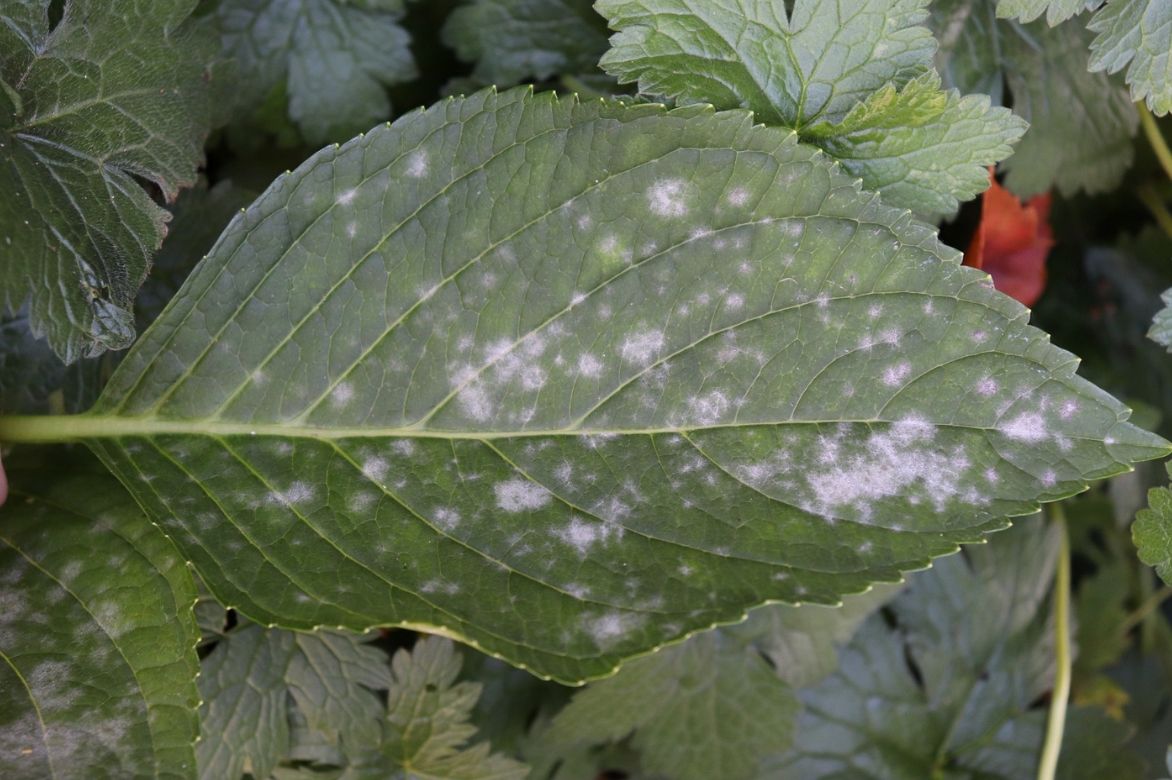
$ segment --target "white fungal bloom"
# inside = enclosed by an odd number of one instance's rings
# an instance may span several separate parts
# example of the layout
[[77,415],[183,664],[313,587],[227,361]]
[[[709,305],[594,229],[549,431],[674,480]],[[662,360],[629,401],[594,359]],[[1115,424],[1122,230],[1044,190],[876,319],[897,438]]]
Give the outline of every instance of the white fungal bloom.
[[515,513],[538,510],[549,504],[551,500],[551,493],[542,486],[521,478],[514,478],[494,484],[494,491],[498,508],[508,512]]
[[685,200],[686,188],[685,181],[678,179],[666,179],[658,181],[649,188],[646,194],[650,209],[656,215],[666,217],[682,217],[688,214],[689,209]]

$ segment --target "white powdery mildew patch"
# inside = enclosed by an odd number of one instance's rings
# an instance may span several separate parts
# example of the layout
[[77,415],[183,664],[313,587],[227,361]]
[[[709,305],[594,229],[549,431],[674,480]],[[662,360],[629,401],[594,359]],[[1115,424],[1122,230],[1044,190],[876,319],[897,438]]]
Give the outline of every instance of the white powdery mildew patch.
[[999,384],[991,377],[984,377],[977,382],[975,389],[981,395],[987,397],[994,395],[999,390]]
[[354,388],[352,384],[348,382],[342,382],[335,387],[331,394],[331,402],[333,406],[338,407],[347,405],[354,397]]
[[396,439],[391,445],[391,449],[397,454],[406,457],[413,455],[416,450],[415,442],[409,439]]
[[592,353],[584,353],[579,358],[577,364],[577,368],[580,375],[590,378],[595,378],[601,375],[604,365]]
[[852,507],[864,520],[871,515],[874,502],[882,499],[905,496],[914,504],[922,497],[910,495],[913,488],[922,487],[923,498],[932,503],[937,511],[943,511],[953,500],[985,501],[978,495],[963,490],[964,475],[971,465],[962,448],[957,446],[952,452],[944,452],[935,444],[936,429],[929,421],[916,417],[909,417],[891,424],[887,430],[871,434],[856,453],[844,455],[839,451],[847,448],[840,439],[827,439],[834,451],[827,470],[809,474],[806,478],[813,495],[806,508],[818,514],[828,514],[843,507]]
[[460,390],[457,399],[463,412],[471,419],[480,422],[484,422],[493,418],[495,414],[495,407],[483,383],[475,382]]
[[338,194],[335,201],[339,205],[348,205],[353,201],[357,194],[357,188],[350,188]]
[[645,330],[628,336],[620,346],[619,351],[620,355],[625,362],[638,365],[646,365],[656,358],[665,345],[665,338],[663,332],[658,330]]
[[407,164],[407,175],[413,178],[421,178],[428,174],[429,168],[429,156],[427,152],[423,150],[417,150],[409,156]]
[[659,216],[676,218],[686,216],[690,210],[685,200],[686,188],[685,182],[680,179],[666,179],[658,181],[646,190],[646,195],[651,212]]
[[1012,439],[1028,443],[1036,443],[1046,440],[1050,434],[1042,415],[1036,412],[1024,412],[1003,425],[999,426],[999,430],[1006,436]]
[[542,486],[524,479],[516,478],[500,482],[494,485],[494,491],[498,508],[508,512],[515,513],[538,510],[549,504],[551,500],[551,493]]
[[747,204],[749,197],[749,191],[743,187],[734,187],[728,194],[727,201],[731,206],[740,207]]
[[433,509],[432,516],[436,525],[446,531],[452,531],[458,526],[462,518],[459,512],[449,507],[440,506]]
[[366,491],[362,491],[352,494],[349,498],[347,504],[348,511],[355,513],[361,513],[369,510],[377,502],[377,495],[371,492]]
[[580,624],[583,631],[592,637],[597,645],[603,650],[612,647],[625,635],[639,628],[645,621],[644,616],[616,611],[610,611],[603,613],[584,616]]
[[724,420],[731,406],[730,401],[724,393],[716,389],[703,395],[689,399],[689,417],[698,425],[714,425]]
[[268,498],[268,504],[282,504],[288,506],[293,506],[309,502],[314,499],[316,492],[312,485],[303,481],[296,481],[290,485],[288,489],[271,493]]
[[911,375],[911,364],[905,361],[889,367],[884,370],[882,379],[884,384],[891,387],[899,386]]
[[556,537],[574,548],[583,558],[595,544],[608,541],[613,535],[621,539],[623,529],[617,526],[584,520],[575,515],[567,525],[553,532]]
[[388,461],[384,458],[375,456],[366,459],[362,465],[362,472],[365,477],[376,482],[382,482],[388,473],[389,467]]

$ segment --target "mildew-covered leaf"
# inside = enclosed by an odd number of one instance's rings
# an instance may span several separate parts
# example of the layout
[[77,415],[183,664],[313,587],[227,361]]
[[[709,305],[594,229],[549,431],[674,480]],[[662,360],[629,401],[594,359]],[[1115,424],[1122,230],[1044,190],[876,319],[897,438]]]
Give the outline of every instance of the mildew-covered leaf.
[[125,0],[68,0],[60,4],[60,23],[50,25],[50,0],[25,0],[0,9],[0,153],[0,310],[16,311],[27,301],[34,333],[47,338],[54,351],[66,361],[128,346],[135,336],[132,300],[165,233],[166,214],[135,178],[155,184],[169,201],[194,179],[210,117],[204,65],[210,52],[184,23],[196,0],[163,0],[148,3]]
[[602,0],[597,7],[618,32],[600,65],[623,83],[637,81],[641,91],[689,102],[710,102],[718,108],[750,108],[766,123],[795,128],[806,142],[817,145],[862,179],[866,188],[882,192],[888,203],[913,210],[925,218],[938,219],[955,213],[959,200],[970,199],[988,186],[984,168],[1007,157],[1026,124],[1004,109],[991,107],[987,98],[944,92],[931,66],[934,43],[928,30],[919,24],[927,18],[926,0],[849,0],[833,3],[798,0],[787,13],[785,5],[767,0],[728,0],[716,3],[694,3],[687,0]]
[[190,557],[218,598],[258,620],[293,627],[403,625],[444,632],[545,675],[573,682],[606,673],[620,661],[773,600],[832,603],[1004,526],[1005,520],[1167,451],[1164,441],[1129,425],[1125,407],[1075,374],[1076,360],[1026,324],[1027,314],[905,212],[891,209],[786,130],[756,126],[750,113],[562,99],[521,90],[450,100],[317,155],[277,182],[233,224],[121,366],[92,413],[74,418],[0,421],[0,439],[49,429],[89,441]]
[[191,575],[172,544],[143,515],[126,492],[88,456],[53,454],[51,462],[22,454],[7,463],[12,491],[0,515],[0,758],[0,775],[6,778],[187,778],[195,769],[197,632],[192,612],[196,594]]

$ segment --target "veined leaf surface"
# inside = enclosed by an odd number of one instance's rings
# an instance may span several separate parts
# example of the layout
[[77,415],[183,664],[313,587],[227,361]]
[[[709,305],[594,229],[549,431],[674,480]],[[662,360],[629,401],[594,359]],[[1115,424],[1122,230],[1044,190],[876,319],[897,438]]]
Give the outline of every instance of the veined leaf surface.
[[258,620],[288,626],[405,624],[449,634],[539,673],[572,682],[607,673],[620,661],[771,600],[833,602],[1004,526],[1004,520],[1166,451],[1163,441],[1128,424],[1126,408],[1074,374],[1076,360],[1026,324],[1028,311],[1000,293],[906,212],[892,210],[787,130],[754,126],[749,112],[564,100],[521,90],[449,100],[314,157],[275,184],[233,224],[124,363],[89,416],[0,423],[0,439],[32,424],[87,439],[176,540],[220,599]]

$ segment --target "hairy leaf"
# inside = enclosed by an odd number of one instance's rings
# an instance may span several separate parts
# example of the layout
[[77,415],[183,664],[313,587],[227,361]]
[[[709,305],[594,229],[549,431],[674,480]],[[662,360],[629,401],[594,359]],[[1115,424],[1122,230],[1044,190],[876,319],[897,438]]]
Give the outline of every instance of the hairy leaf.
[[168,199],[193,182],[210,116],[202,42],[189,36],[184,22],[196,0],[160,0],[148,3],[120,0],[65,0],[58,25],[49,25],[50,0],[23,0],[0,8],[0,190],[6,194],[0,201],[0,309],[16,311],[29,299],[32,327],[65,362],[130,345],[135,335],[131,305],[151,259],[165,233],[166,214],[135,179],[150,181]]
[[1051,27],[1058,24],[1089,8],[1094,8],[1102,4],[1103,0],[997,0],[997,12],[999,16],[1007,18],[1016,18],[1024,22],[1031,22],[1045,14],[1046,21]]
[[[966,554],[938,562],[931,571],[912,577],[906,591],[891,605],[898,629],[887,626],[881,616],[871,617],[842,654],[840,671],[803,695],[805,709],[799,719],[794,751],[783,763],[788,776],[930,777],[946,770],[958,777],[1017,778],[1035,774],[1047,712],[1034,705],[1053,680],[1053,631],[1049,593],[1057,550],[1056,527],[1038,522],[1023,523],[996,537],[987,548],[970,548]],[[1096,709],[1077,709],[1069,714],[1060,775],[1064,777],[1139,777],[1140,762],[1121,748],[1129,732]]]
[[204,704],[201,710],[202,738],[197,749],[200,777],[238,779],[248,767],[254,777],[268,777],[276,766],[290,751],[290,705],[294,703],[307,728],[328,744],[356,749],[377,747],[381,739],[382,706],[372,691],[387,688],[391,680],[385,657],[379,650],[365,646],[360,637],[338,632],[297,633],[249,625],[226,634],[204,662],[199,684]]
[[1148,333],[1148,337],[1166,348],[1172,353],[1172,288],[1160,294],[1165,306],[1155,315]]
[[197,633],[191,609],[197,597],[190,573],[170,542],[144,517],[129,495],[89,457],[55,454],[52,463],[23,455],[8,465],[13,491],[0,514],[0,651],[5,663],[0,668],[0,774],[10,779],[58,777],[116,778],[147,777],[187,778],[195,770]]
[[[1172,583],[1172,489],[1165,487],[1151,489],[1148,494],[1149,506],[1137,513],[1132,529],[1133,539],[1142,562],[1155,568],[1160,577],[1166,582]],[[1169,465],[1169,475],[1172,476],[1172,465]]]
[[1008,173],[1005,186],[1021,197],[1031,197],[1055,187],[1066,196],[1082,190],[1093,193],[1115,188],[1131,164],[1138,117],[1125,90],[1104,74],[1087,72],[1089,35],[1076,21],[1051,29],[1043,22],[1023,24],[996,19],[994,0],[939,0],[933,4],[933,26],[941,42],[936,60],[947,86],[994,95],[994,100],[1003,100],[1001,83],[1008,82],[1015,112],[1031,123],[1014,154],[1003,165]]
[[32,424],[88,440],[178,542],[216,595],[259,621],[297,627],[396,624],[440,630],[545,675],[572,682],[607,673],[621,660],[773,600],[831,603],[1004,526],[1005,520],[1167,451],[1163,441],[1128,424],[1126,408],[1074,374],[1076,360],[1026,324],[1027,310],[997,292],[907,213],[890,209],[784,130],[755,126],[750,113],[562,99],[521,90],[454,99],[321,153],[278,182],[236,221],[120,367],[92,415],[0,422],[0,439]]
[[599,59],[607,49],[606,23],[593,9],[592,0],[475,0],[451,12],[443,31],[444,41],[455,49],[461,59],[476,64],[471,76],[481,85],[511,86],[527,79],[546,80],[558,74],[596,71]]
[[219,37],[223,54],[235,60],[240,80],[239,103],[254,112],[274,89],[283,89],[288,98],[288,113],[310,144],[347,138],[390,116],[391,108],[384,87],[415,78],[416,70],[409,46],[410,36],[398,23],[403,11],[403,1],[381,2],[347,2],[343,0],[219,0],[208,23]]
[[690,102],[710,102],[720,108],[749,107],[766,122],[798,129],[803,139],[819,146],[863,180],[865,187],[882,192],[888,202],[934,219],[955,213],[959,199],[970,199],[986,187],[985,167],[1010,155],[1010,145],[1025,131],[1025,124],[1005,110],[990,108],[988,99],[943,92],[931,66],[933,43],[927,29],[917,24],[926,18],[925,0],[849,0],[833,4],[799,0],[788,17],[782,4],[761,0],[737,0],[700,4],[684,0],[603,0],[597,6],[618,32],[601,65],[623,82],[638,80],[641,90]]

